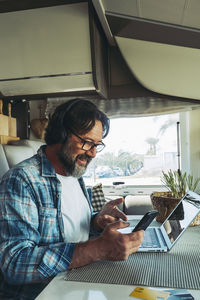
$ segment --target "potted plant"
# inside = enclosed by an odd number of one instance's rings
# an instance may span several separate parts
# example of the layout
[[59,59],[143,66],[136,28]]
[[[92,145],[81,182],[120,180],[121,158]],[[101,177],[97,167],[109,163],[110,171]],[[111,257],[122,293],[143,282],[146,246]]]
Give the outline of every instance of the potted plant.
[[[176,206],[180,200],[186,193],[189,190],[193,191],[198,193],[199,189],[200,178],[195,179],[192,175],[186,173],[186,172],[182,173],[180,170],[176,171],[172,171],[171,169],[167,172],[162,171],[162,175],[161,180],[164,185],[168,191],[164,192],[155,192],[151,194],[151,199],[154,210],[155,208],[159,212],[156,219],[159,222],[164,222],[167,217],[170,213]],[[193,225],[200,225],[200,216],[198,216],[193,223]]]

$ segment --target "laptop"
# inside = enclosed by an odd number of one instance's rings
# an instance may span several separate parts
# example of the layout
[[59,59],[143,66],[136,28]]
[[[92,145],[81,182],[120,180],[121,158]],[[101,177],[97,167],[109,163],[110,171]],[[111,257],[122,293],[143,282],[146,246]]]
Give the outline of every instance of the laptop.
[[189,190],[187,193],[180,201],[164,222],[160,227],[149,226],[146,230],[143,242],[139,248],[137,252],[166,252],[170,251],[172,247],[176,244],[178,240],[193,221],[196,216],[200,213],[200,195],[197,194]]

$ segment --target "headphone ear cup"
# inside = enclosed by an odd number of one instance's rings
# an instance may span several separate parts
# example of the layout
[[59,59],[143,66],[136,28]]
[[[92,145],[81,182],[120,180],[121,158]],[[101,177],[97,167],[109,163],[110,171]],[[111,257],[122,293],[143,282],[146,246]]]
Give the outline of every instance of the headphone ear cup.
[[83,101],[80,99],[74,99],[72,100],[67,103],[69,105],[65,108],[67,109],[63,109],[61,106],[60,109],[58,112],[58,116],[59,115],[57,118],[58,118],[60,122],[61,132],[60,130],[60,135],[62,142],[64,142],[66,141],[68,137],[69,131],[63,124],[64,124],[64,120],[66,119],[67,115],[70,111],[72,107],[74,107],[77,103]]
[[[68,117],[71,110],[76,104],[80,102],[84,103],[83,100],[85,99],[75,98],[64,103],[57,107],[54,112],[49,118],[49,122],[47,127],[45,136],[45,140],[47,144],[54,144],[63,143],[67,140],[69,133],[69,125],[67,121],[67,117]],[[85,101],[89,102],[86,100],[85,100]]]
[[69,100],[69,101],[62,104],[56,108],[54,112],[49,118],[49,119],[48,125],[46,129],[45,139],[47,143],[55,144],[58,143],[63,143],[67,140],[69,131],[66,125],[65,126],[65,121],[72,107],[83,100],[75,98],[77,99]]
[[60,137],[63,144],[68,138],[68,130],[64,128],[61,132],[60,135]]

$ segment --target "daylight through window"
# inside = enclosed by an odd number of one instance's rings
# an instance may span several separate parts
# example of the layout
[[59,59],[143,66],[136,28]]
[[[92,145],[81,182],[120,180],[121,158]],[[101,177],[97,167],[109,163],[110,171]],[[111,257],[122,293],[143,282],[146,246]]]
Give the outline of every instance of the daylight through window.
[[170,169],[174,170],[178,168],[177,141],[177,123],[179,120],[179,114],[171,114],[169,115],[165,115],[149,117],[129,118],[123,118],[111,119],[111,126],[109,134],[104,140],[106,146],[104,150],[96,156],[88,167],[87,171],[84,176],[84,179],[87,185],[93,185],[100,182],[106,185],[112,185],[115,181],[122,182],[128,185],[161,185],[161,178],[162,170],[166,171]]

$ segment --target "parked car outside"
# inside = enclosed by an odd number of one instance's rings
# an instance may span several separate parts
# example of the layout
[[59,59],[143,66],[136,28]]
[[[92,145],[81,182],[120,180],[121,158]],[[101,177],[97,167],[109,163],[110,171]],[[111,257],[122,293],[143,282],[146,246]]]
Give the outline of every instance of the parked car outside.
[[107,178],[112,177],[114,176],[113,171],[110,167],[106,166],[99,166],[95,171],[96,175],[100,178]]
[[113,168],[113,175],[116,176],[124,176],[124,172],[123,171],[120,167],[115,167],[117,168]]

